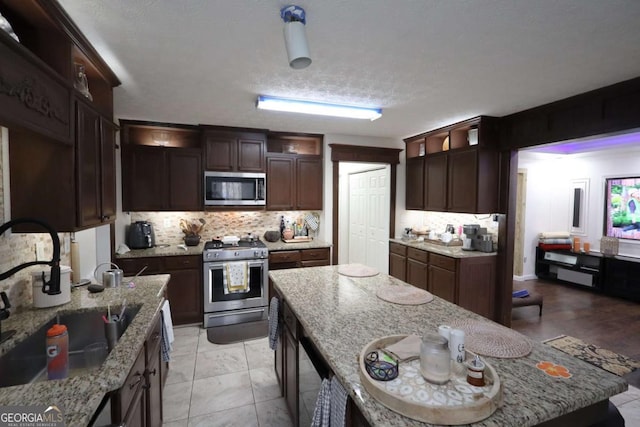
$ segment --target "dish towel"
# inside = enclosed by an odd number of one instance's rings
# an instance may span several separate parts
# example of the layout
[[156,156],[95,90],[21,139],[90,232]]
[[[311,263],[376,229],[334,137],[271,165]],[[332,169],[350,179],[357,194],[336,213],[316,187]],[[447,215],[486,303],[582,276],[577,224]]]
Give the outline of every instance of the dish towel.
[[224,294],[237,293],[246,293],[250,291],[249,284],[247,279],[248,273],[247,269],[248,267],[247,262],[231,262],[226,264],[225,274],[223,276]]
[[268,317],[269,337],[269,346],[271,350],[276,350],[276,347],[278,339],[278,331],[279,323],[278,319],[279,307],[279,301],[277,297],[272,297],[270,301],[269,313]]
[[165,300],[162,307],[161,312],[162,325],[161,330],[161,345],[162,359],[165,363],[170,361],[170,353],[172,349],[172,343],[174,342],[174,338],[172,322],[169,301]]
[[345,423],[346,407],[348,396],[346,391],[336,376],[334,376],[330,379],[324,379],[319,392],[312,420],[312,427],[344,427]]
[[320,390],[318,395],[311,425],[313,427],[330,427],[331,393],[331,380],[325,378],[322,382]]

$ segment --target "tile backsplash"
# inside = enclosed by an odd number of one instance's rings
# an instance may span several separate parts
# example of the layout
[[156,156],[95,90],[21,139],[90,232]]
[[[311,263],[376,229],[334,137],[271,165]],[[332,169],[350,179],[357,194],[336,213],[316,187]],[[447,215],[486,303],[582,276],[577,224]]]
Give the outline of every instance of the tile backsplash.
[[[184,235],[181,230],[179,224],[181,218],[190,221],[202,218],[207,221],[201,234],[202,240],[209,240],[217,236],[233,235],[244,236],[249,233],[262,238],[265,232],[271,230],[279,230],[281,217],[284,216],[286,221],[294,221],[300,217],[304,218],[309,212],[301,211],[230,211],[226,212],[131,212],[131,222],[140,221],[149,221],[153,226],[157,244],[177,244],[182,243]],[[310,230],[310,236],[318,234]]]

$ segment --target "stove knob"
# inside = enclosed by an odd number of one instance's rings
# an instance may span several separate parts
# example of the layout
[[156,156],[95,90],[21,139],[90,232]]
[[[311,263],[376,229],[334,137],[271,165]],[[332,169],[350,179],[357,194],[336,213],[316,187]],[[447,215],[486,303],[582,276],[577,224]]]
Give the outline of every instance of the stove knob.
[[234,256],[238,257],[239,255],[240,257],[240,252],[239,251],[235,251],[234,254]]

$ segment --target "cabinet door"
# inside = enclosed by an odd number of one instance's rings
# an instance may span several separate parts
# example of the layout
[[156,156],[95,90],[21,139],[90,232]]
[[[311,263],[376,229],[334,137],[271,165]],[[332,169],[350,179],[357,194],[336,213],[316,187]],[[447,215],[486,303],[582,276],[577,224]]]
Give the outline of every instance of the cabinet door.
[[406,262],[406,282],[417,287],[422,289],[427,290],[428,280],[428,265],[412,259],[410,257]]
[[295,159],[292,157],[267,157],[267,197],[266,208],[269,210],[294,210],[295,184]]
[[406,257],[393,253],[389,253],[389,274],[394,277],[400,280],[405,281],[406,279],[406,275],[407,261]]
[[462,151],[464,152],[449,153],[448,172],[448,210],[453,212],[472,213],[477,213],[477,186],[478,182],[477,167],[477,158],[478,154],[477,150]]
[[166,206],[167,178],[165,174],[165,156],[166,150],[160,147],[140,146],[123,146],[123,166],[122,170],[123,180],[123,211],[152,211],[165,210]]
[[[274,367],[280,391],[280,395],[284,395],[284,390],[286,378],[285,379],[284,362],[284,354],[285,346],[284,339],[285,341],[284,333],[284,322],[282,319],[282,315],[283,314],[279,313],[279,317],[278,338],[276,346],[274,361]],[[282,299],[280,299],[280,304],[282,304]],[[275,295],[274,293],[269,295]]]
[[202,322],[203,316],[203,298],[202,271],[193,269],[191,270],[175,270],[165,271],[165,273],[172,275],[168,284],[168,297],[171,307],[173,323],[177,325]]
[[169,178],[168,209],[172,210],[187,211],[198,211],[202,210],[203,201],[201,159],[201,150],[177,149],[168,149],[168,174]]
[[434,155],[425,157],[424,184],[424,209],[431,211],[445,211],[447,208],[447,155]]
[[298,343],[285,327],[284,335],[285,341],[285,390],[284,395],[287,407],[290,413],[292,420],[295,420],[293,425],[298,425],[298,352]]
[[495,280],[495,271],[496,257],[478,257],[476,258],[463,258],[459,260],[458,279],[458,291],[457,304],[466,309],[493,320],[494,314]]
[[141,387],[139,387],[136,394],[130,404],[129,411],[121,424],[122,425],[128,427],[147,427],[145,416],[146,416],[146,398],[145,390]]
[[323,206],[323,171],[321,158],[298,158],[296,161],[296,209],[301,210],[322,210]]
[[406,168],[406,199],[405,203],[406,209],[415,209],[420,210],[424,208],[424,157],[417,157],[413,158],[408,158]]
[[237,170],[241,172],[265,172],[265,149],[266,139],[265,135],[259,134],[243,134],[239,136],[237,143],[238,149]]
[[101,118],[101,188],[101,213],[103,222],[115,220],[116,214],[116,188],[115,155],[115,125],[105,118]]
[[150,363],[147,367],[146,402],[146,426],[161,426],[163,417],[162,406],[162,384],[160,372],[161,372],[161,354],[159,346],[156,345],[151,356]]
[[237,140],[235,135],[222,133],[209,132],[205,132],[205,169],[216,171],[235,171],[237,152]]
[[99,224],[101,223],[100,176],[100,115],[81,102],[77,102],[76,144],[77,174],[76,178],[78,206],[77,204],[77,225],[81,227]]
[[428,282],[428,291],[435,295],[452,303],[455,303],[455,284],[456,275],[454,271],[447,270],[433,265],[429,265]]

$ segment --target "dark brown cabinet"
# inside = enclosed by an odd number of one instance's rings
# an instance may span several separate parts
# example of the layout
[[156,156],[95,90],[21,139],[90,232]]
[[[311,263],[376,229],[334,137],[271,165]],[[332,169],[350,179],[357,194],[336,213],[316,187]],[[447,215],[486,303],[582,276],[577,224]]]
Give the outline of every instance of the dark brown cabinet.
[[[497,212],[499,208],[499,154],[497,150],[497,119],[490,117],[479,117],[429,132],[418,136],[405,139],[407,150],[407,185],[406,203],[407,209],[418,209],[420,198],[423,202],[421,209],[432,211],[442,211],[466,213],[484,213]],[[419,160],[423,160],[423,185],[413,185],[419,175]]]
[[209,129],[204,131],[203,135],[205,155],[205,170],[216,171],[251,172],[265,172],[265,156],[266,134],[259,132],[252,132],[229,129],[223,130],[219,130]]
[[407,256],[407,246],[392,242],[390,242],[389,251],[389,274],[394,277],[398,278],[399,280],[406,281]]
[[406,191],[406,209],[410,210],[411,209],[420,210],[424,209],[424,198],[423,194],[424,182],[424,157],[415,157],[413,158],[408,158],[406,168],[406,183],[405,187]]
[[[324,266],[331,265],[330,256],[330,248],[318,248],[295,250],[282,250],[269,252],[269,270],[276,270],[294,268],[309,267]],[[269,280],[269,295],[275,295],[271,280]]]
[[139,121],[121,120],[122,130],[122,173],[123,211],[201,211],[203,207],[203,194],[202,153],[199,127],[175,124],[162,124]]
[[272,132],[268,134],[267,145],[267,202],[266,206],[267,210],[323,210],[323,162],[322,158],[323,140],[322,135],[308,134],[297,134],[278,132]]
[[77,183],[76,187],[77,195],[77,223],[79,227],[86,227],[114,221],[116,212],[115,171],[115,125],[103,117],[96,111],[82,101],[76,101],[76,135]]
[[201,151],[197,149],[171,148],[133,145],[123,147],[122,175],[123,179],[123,211],[195,211],[202,210],[203,203],[201,161]]
[[113,393],[111,400],[111,411],[112,419],[115,424],[129,426],[154,427],[162,425],[163,414],[162,409],[162,393],[163,383],[162,379],[166,374],[161,358],[160,344],[161,330],[161,319],[159,314],[155,319],[150,332],[145,340],[144,347],[140,352],[122,388]]
[[494,319],[496,291],[496,256],[471,256],[460,258],[456,258],[408,246],[390,241],[389,252],[390,275],[415,286],[426,290],[439,297],[490,319]]
[[133,276],[144,267],[147,267],[142,274],[170,274],[171,277],[167,286],[167,296],[170,303],[173,323],[177,325],[203,322],[203,295],[202,272],[202,259],[200,255],[185,255],[183,256],[151,257],[131,258],[121,258],[116,260],[116,264],[124,271],[126,276]]
[[323,177],[322,158],[316,157],[306,157],[286,155],[271,155],[267,156],[267,210],[322,210]]

